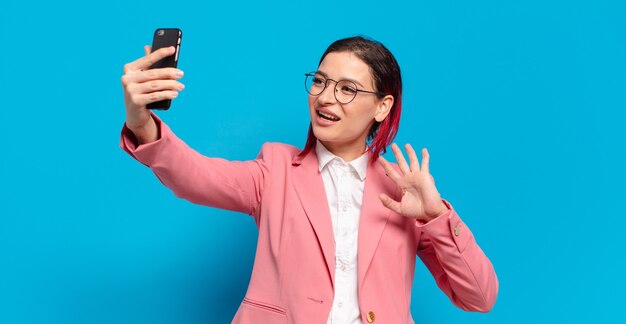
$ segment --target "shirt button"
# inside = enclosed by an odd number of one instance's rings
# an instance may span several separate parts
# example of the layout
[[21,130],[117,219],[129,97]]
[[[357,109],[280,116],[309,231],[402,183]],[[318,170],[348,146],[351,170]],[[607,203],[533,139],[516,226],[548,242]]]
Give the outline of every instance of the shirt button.
[[338,306],[340,309],[343,305],[343,303],[341,302],[340,303],[339,301]]
[[340,268],[342,271],[346,271],[346,267],[343,263]]

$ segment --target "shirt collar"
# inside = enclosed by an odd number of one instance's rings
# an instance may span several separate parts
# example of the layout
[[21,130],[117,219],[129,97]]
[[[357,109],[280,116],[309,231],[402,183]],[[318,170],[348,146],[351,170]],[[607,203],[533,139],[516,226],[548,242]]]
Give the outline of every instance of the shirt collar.
[[[315,149],[318,160],[320,173],[326,165],[333,160],[337,159],[343,163],[346,163],[342,158],[335,155],[331,152],[318,140],[316,140],[316,145]],[[368,153],[366,152],[356,159],[347,163],[356,171],[362,181],[365,179],[367,169],[368,157]]]

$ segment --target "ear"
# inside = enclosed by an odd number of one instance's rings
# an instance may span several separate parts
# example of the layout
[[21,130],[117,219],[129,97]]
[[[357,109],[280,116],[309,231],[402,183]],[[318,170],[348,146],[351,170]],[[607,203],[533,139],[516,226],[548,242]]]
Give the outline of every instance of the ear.
[[381,122],[386,118],[394,104],[394,97],[391,95],[386,95],[386,96],[382,98],[377,108],[376,114],[374,117],[377,122]]

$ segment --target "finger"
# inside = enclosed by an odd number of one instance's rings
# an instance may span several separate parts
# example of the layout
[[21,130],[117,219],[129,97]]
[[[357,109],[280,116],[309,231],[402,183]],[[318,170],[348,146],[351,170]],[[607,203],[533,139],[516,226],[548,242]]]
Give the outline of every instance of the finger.
[[132,73],[128,73],[124,75],[124,80],[127,84],[134,83],[141,83],[153,80],[173,80],[180,79],[184,75],[184,71],[174,68],[161,68],[159,69],[151,69],[143,71],[139,71]]
[[384,206],[399,214],[401,214],[401,207],[400,209],[401,204],[398,202],[394,200],[384,193],[380,193],[379,197],[382,202]]
[[140,106],[144,106],[150,103],[168,99],[175,99],[178,95],[178,91],[173,91],[167,90],[165,91],[153,92],[148,94],[144,94],[134,95],[132,100],[134,104]]
[[184,85],[178,81],[170,80],[157,80],[141,83],[136,83],[128,86],[128,92],[135,94],[145,94],[165,90],[180,91],[184,89]]
[[426,148],[423,148],[422,151],[422,171],[426,173],[429,173],[429,154]]
[[410,167],[411,171],[420,171],[420,168],[418,159],[416,153],[410,144],[405,144],[405,148],[408,154],[410,161]]
[[409,174],[411,171],[398,145],[394,143],[392,145],[392,150],[396,159],[398,165],[403,174]]
[[145,45],[144,48],[145,54],[146,56],[150,54],[151,52],[151,46],[149,45]]
[[383,156],[379,156],[378,162],[381,164],[387,175],[388,176],[396,183],[402,178],[399,174],[393,167]]
[[174,54],[175,50],[174,46],[167,47],[161,48],[128,64],[126,68],[133,71],[138,70],[142,70],[147,69],[155,63],[163,58]]

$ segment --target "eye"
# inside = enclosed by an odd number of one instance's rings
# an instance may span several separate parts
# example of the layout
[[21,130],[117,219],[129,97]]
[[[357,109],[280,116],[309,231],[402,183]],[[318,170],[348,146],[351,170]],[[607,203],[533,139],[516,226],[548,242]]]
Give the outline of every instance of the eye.
[[323,85],[325,83],[325,79],[322,78],[318,76],[314,76],[312,79],[313,84],[318,85]]
[[357,90],[355,87],[348,85],[342,85],[341,88],[341,90],[343,93],[353,95],[351,94],[356,94]]

